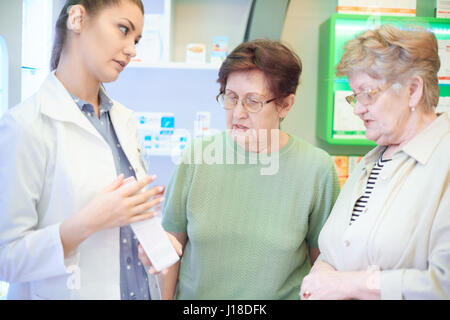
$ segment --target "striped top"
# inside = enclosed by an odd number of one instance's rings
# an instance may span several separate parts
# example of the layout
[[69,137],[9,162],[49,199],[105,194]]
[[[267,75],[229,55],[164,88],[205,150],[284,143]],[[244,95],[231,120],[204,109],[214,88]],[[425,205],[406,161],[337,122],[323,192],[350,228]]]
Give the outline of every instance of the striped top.
[[393,159],[382,159],[382,154],[371,171],[369,176],[364,194],[357,200],[353,209],[352,216],[351,215],[350,225],[365,211],[376,182],[379,175],[386,162],[387,162]]

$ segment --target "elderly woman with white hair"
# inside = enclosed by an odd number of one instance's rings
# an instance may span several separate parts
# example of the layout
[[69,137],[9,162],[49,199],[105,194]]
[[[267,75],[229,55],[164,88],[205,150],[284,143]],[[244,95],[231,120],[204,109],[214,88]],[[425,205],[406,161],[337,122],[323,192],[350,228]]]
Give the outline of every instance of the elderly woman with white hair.
[[405,29],[384,25],[377,29],[367,31],[347,43],[343,57],[337,67],[337,75],[347,77],[353,94],[346,98],[356,114],[364,121],[367,138],[377,143],[376,147],[365,156],[347,181],[319,237],[320,256],[302,284],[300,295],[301,299],[450,299],[450,193],[449,188],[450,148],[449,119],[447,114],[436,114],[435,110],[439,97],[438,72],[440,65],[436,37],[423,28]]

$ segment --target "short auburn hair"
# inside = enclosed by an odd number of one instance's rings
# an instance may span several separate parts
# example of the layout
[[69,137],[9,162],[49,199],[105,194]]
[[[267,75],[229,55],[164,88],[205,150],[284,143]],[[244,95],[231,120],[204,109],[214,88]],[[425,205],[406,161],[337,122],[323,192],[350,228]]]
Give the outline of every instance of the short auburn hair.
[[267,39],[257,39],[251,41],[245,42],[236,47],[226,58],[222,64],[219,71],[219,77],[217,81],[220,85],[220,91],[218,96],[225,92],[228,76],[234,72],[243,72],[255,70],[259,70],[264,73],[268,82],[269,89],[274,96],[279,98],[286,97],[290,94],[295,94],[299,83],[302,70],[302,64],[299,56],[281,42]]
[[367,31],[346,43],[344,53],[336,68],[337,76],[347,76],[354,72],[364,72],[376,79],[382,79],[388,82],[397,82],[402,83],[414,76],[421,76],[424,84],[423,95],[420,102],[424,105],[426,112],[433,112],[438,103],[439,93],[438,73],[440,66],[437,41],[434,34],[421,27],[400,29],[390,25],[383,25],[377,29]]

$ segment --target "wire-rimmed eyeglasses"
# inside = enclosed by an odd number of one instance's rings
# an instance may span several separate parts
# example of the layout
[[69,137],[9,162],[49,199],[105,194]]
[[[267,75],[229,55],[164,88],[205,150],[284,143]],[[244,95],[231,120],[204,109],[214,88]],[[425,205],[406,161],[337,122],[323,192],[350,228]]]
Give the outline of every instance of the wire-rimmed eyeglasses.
[[265,105],[274,101],[279,98],[274,98],[267,100],[262,96],[254,93],[250,93],[246,95],[241,99],[234,94],[228,93],[226,92],[219,95],[217,100],[222,107],[227,110],[231,110],[235,108],[240,100],[243,107],[246,111],[253,113],[259,112],[263,107]]

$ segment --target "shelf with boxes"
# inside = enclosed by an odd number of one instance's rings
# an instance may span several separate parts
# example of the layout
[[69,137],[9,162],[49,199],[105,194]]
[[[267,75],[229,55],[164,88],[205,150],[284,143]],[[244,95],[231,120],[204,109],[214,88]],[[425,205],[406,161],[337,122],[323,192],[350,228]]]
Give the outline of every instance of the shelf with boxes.
[[338,0],[337,12],[344,14],[382,15],[399,16],[409,16],[413,17],[415,16],[443,18],[450,18],[450,1],[446,0]]
[[[144,27],[141,40],[136,49],[137,54],[115,83],[105,85],[111,95],[137,112],[144,114],[150,119],[155,119],[164,115],[170,115],[174,120],[174,132],[178,129],[186,129],[192,131],[192,136],[195,136],[195,124],[199,117],[208,114],[206,124],[217,129],[223,129],[222,110],[218,108],[215,99],[219,89],[216,82],[219,69],[229,50],[243,41],[247,25],[252,2],[251,0],[230,0],[225,2],[220,0],[143,0],[144,8]],[[152,154],[162,155],[156,148],[152,148]],[[158,150],[163,145],[158,143]]]
[[175,62],[171,62],[149,63],[135,63],[131,62],[128,66],[128,68],[139,68],[162,69],[187,69],[210,70],[219,70],[221,64],[209,63],[199,63],[193,64],[195,63]]
[[143,0],[145,10],[144,19],[144,28],[141,40],[136,50],[138,55],[132,60],[130,67],[161,68],[218,69],[229,50],[233,48],[243,41],[249,17],[252,0],[231,0],[227,1],[213,0],[206,1],[196,0]]
[[[196,136],[196,125],[200,116],[203,131],[210,127],[220,130],[225,128],[222,118],[223,109],[219,109],[216,99],[219,89],[216,81],[219,69],[229,50],[243,41],[247,26],[252,0],[230,0],[225,2],[220,0],[143,0],[144,8],[144,28],[140,42],[136,49],[137,54],[115,83],[105,85],[109,93],[115,98],[152,121],[169,116],[174,119],[173,130],[158,130],[165,133],[164,138],[169,135],[173,138],[177,129],[192,131],[192,136]],[[151,155],[170,155],[169,148],[162,148],[162,143],[155,143],[152,138]]]

